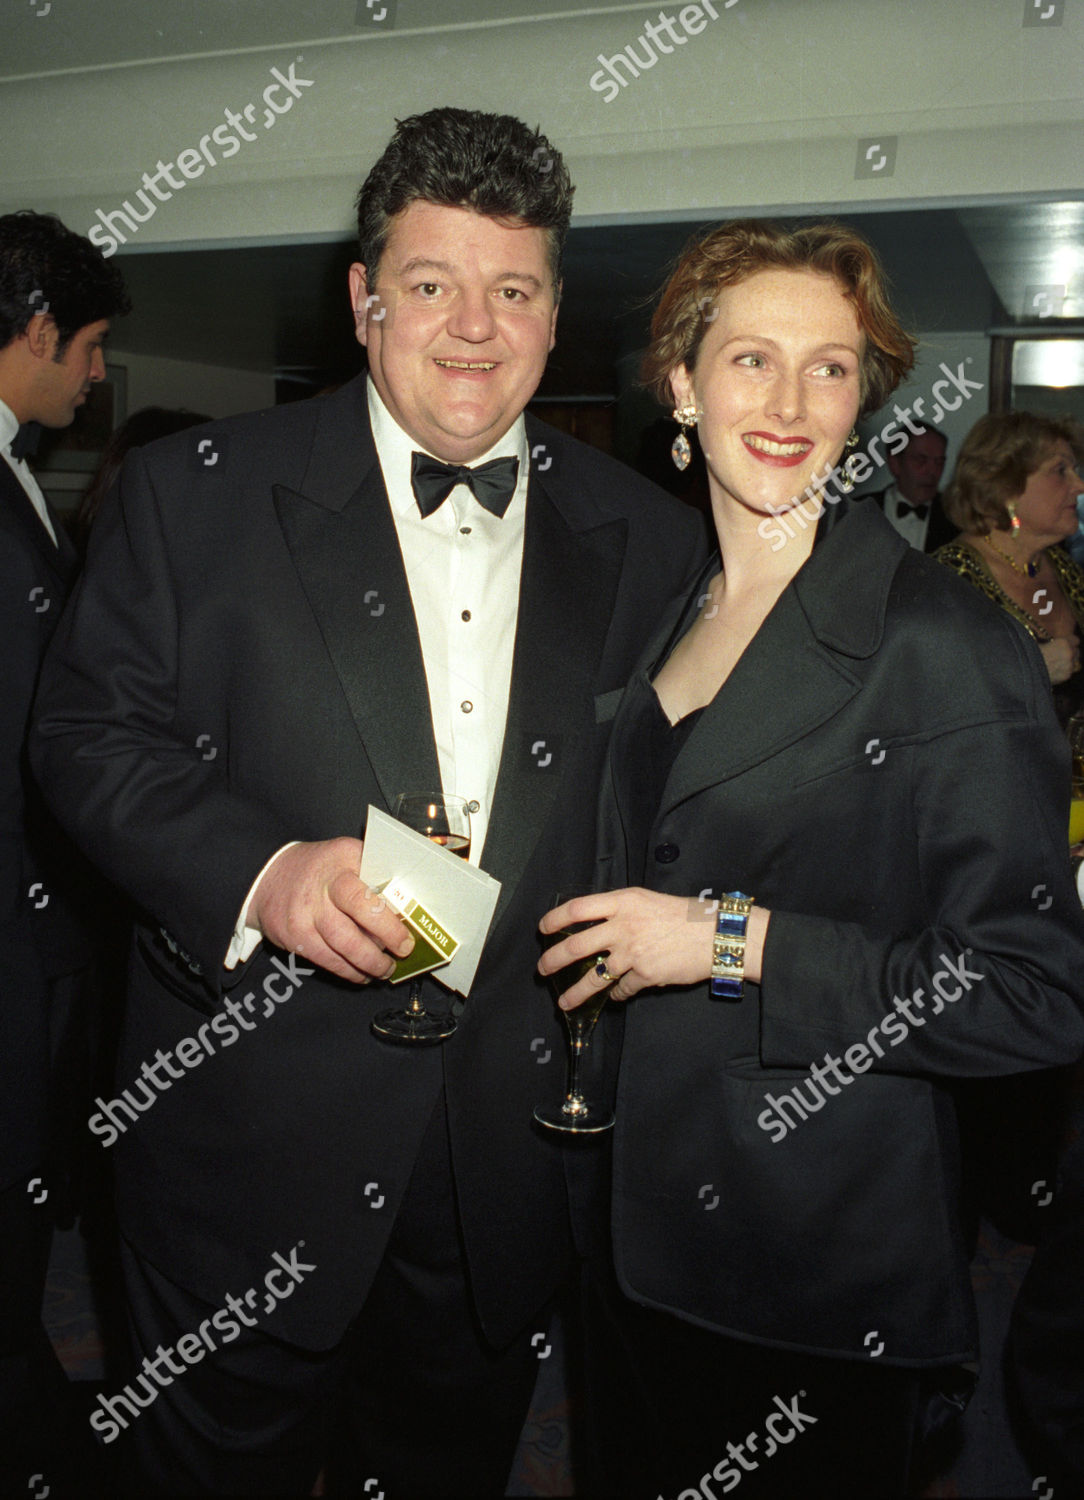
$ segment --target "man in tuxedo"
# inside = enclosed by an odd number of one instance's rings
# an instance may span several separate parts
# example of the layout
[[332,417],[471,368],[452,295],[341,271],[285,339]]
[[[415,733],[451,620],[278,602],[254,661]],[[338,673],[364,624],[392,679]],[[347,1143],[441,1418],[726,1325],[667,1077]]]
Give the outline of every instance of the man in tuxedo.
[[39,667],[71,584],[77,554],[26,462],[39,424],[59,429],[70,424],[93,382],[104,379],[102,346],[112,315],[128,310],[122,279],[95,248],[51,216],[26,211],[0,217],[0,682],[0,797],[0,1264],[0,1475],[15,1494],[43,1467],[61,1492],[55,1454],[65,1401],[64,1379],[40,1321],[53,1213],[66,1163],[58,1152],[59,1114],[72,1083],[62,1062],[75,1044],[86,1000],[85,973],[91,954],[72,883],[73,850],[48,816],[26,766],[26,733]]
[[[138,1450],[141,1493],[307,1494],[323,1461],[328,1493],[482,1497],[503,1493],[557,1295],[587,1247],[598,1142],[568,1141],[532,1123],[533,1105],[560,1096],[565,1029],[535,972],[538,921],[561,885],[590,877],[597,789],[611,718],[650,626],[705,552],[700,518],[618,464],[524,415],[553,343],[572,190],[560,153],[514,118],[446,108],[403,121],[358,195],[359,260],[350,270],[351,307],[369,371],[330,396],[199,428],[131,455],[97,527],[89,565],[57,641],[41,692],[36,761],[52,802],[74,834],[147,914],[135,937],[116,1098],[103,1100],[89,1127],[117,1157],[119,1210],[138,1375],[95,1413],[95,1430]],[[440,1046],[392,1045],[370,1032],[371,1017],[403,997],[382,984],[410,938],[358,878],[367,806],[390,810],[398,793],[441,789],[469,800],[473,859],[501,882],[500,900],[457,1032]],[[165,1373],[160,1360],[199,1328],[191,1362]],[[451,999],[430,979],[425,987],[441,1009]]]
[[915,420],[909,424],[913,434],[902,452],[887,456],[887,463],[894,482],[883,490],[868,497],[880,506],[888,520],[910,545],[929,553],[952,539],[958,531],[944,513],[938,488],[946,460],[947,438],[939,429]]

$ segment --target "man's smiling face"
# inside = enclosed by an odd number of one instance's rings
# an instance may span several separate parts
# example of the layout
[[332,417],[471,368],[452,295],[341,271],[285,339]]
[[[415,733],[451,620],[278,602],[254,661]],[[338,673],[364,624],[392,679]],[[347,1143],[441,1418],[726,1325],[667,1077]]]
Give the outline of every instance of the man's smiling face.
[[446,462],[469,463],[483,454],[507,432],[536,390],[554,340],[557,313],[544,229],[488,218],[471,210],[416,200],[394,217],[373,287],[360,263],[350,267],[350,285],[359,342],[367,347],[370,373],[383,402],[400,426],[420,445]]

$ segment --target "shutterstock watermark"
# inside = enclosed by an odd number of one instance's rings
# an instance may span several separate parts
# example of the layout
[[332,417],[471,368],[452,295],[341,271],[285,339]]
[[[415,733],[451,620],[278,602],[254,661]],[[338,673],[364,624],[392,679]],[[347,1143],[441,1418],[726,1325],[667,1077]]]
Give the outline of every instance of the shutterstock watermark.
[[[610,58],[600,53],[596,59],[603,67],[590,78],[589,85],[593,91],[605,95],[604,102],[611,103],[628,84],[657,63],[660,56],[670,55],[706,29],[710,20],[720,20],[719,8],[729,11],[739,0],[699,0],[699,3],[685,4],[675,16],[660,10],[658,22],[648,22],[636,41]],[[624,77],[622,70],[630,76]]]
[[[716,1500],[716,1494],[728,1494],[739,1485],[745,1474],[759,1469],[761,1461],[769,1459],[782,1447],[787,1446],[819,1419],[800,1409],[799,1403],[807,1394],[801,1389],[787,1401],[777,1395],[772,1398],[775,1409],[767,1417],[764,1424],[767,1439],[762,1449],[759,1445],[759,1433],[751,1432],[740,1442],[727,1442],[726,1457],[719,1460],[711,1471],[702,1476],[697,1486],[683,1489],[675,1500]],[[710,1481],[714,1479],[720,1488],[716,1493]],[[759,1451],[762,1457],[758,1460],[750,1456]]]
[[[250,103],[241,111],[224,109],[225,121],[200,137],[198,145],[181,151],[169,162],[158,160],[154,173],[143,172],[141,187],[119,207],[107,213],[100,208],[95,211],[99,222],[89,227],[88,238],[108,257],[128,241],[118,220],[132,237],[152,218],[160,204],[168,201],[190,181],[200,177],[207,169],[239,153],[243,141],[252,142],[260,137],[245,128],[246,124],[262,123],[263,130],[270,130],[278,118],[290,110],[303,89],[311,88],[316,80],[296,77],[295,64],[291,63],[285,74],[277,66],[269,69],[273,80],[262,92],[263,121],[257,122],[257,104]],[[180,180],[172,174],[175,167],[181,172]]]
[[[171,1088],[173,1081],[185,1078],[185,1072],[174,1068],[172,1060],[175,1056],[187,1071],[191,1071],[218,1050],[233,1045],[242,1032],[256,1030],[256,1019],[246,1019],[245,1011],[254,1016],[255,992],[249,991],[239,1002],[230,997],[224,999],[224,1010],[199,1027],[195,1035],[183,1038],[171,1049],[158,1049],[154,1061],[142,1063],[140,1079],[117,1098],[106,1101],[99,1097],[94,1100],[99,1110],[88,1119],[89,1131],[102,1138],[104,1148],[111,1147],[129,1127],[120,1116],[126,1115],[130,1124],[151,1108],[159,1096]],[[285,963],[275,955],[270,961],[276,970],[263,979],[264,1006],[257,1019],[269,1017],[296,993],[305,978],[314,974],[316,969],[298,964],[296,954],[290,953]],[[159,1076],[162,1069],[167,1077]]]
[[[824,1106],[828,1098],[837,1096],[861,1074],[872,1068],[874,1057],[884,1058],[886,1054],[881,1042],[882,1037],[893,1048],[903,1043],[912,1030],[925,1025],[928,1017],[917,1013],[924,1010],[925,987],[918,987],[909,998],[893,997],[893,1009],[869,1031],[864,1041],[856,1042],[844,1050],[842,1058],[826,1052],[823,1062],[811,1063],[808,1078],[778,1096],[767,1093],[763,1096],[769,1107],[758,1115],[757,1124],[777,1143]],[[956,960],[943,953],[939,956],[943,967],[934,973],[930,980],[932,1006],[930,1014],[937,1017],[947,1006],[957,1002],[985,977],[983,973],[968,968],[967,961],[974,951],[968,947]]]
[[[97,1407],[89,1418],[91,1427],[109,1444],[131,1425],[124,1411],[134,1420],[157,1399],[158,1393],[206,1356],[239,1337],[243,1326],[251,1328],[258,1326],[258,1319],[249,1315],[245,1308],[258,1310],[259,1288],[250,1288],[242,1297],[227,1293],[223,1306],[200,1324],[197,1332],[182,1335],[173,1346],[158,1345],[153,1358],[145,1356],[142,1361],[142,1374],[112,1397],[98,1394]],[[271,1257],[274,1264],[264,1277],[262,1311],[268,1315],[296,1289],[317,1266],[298,1259],[298,1253],[306,1242],[300,1241],[285,1256],[274,1251]]]
[[[931,388],[932,409],[927,417],[925,397],[917,397],[907,409],[894,402],[893,416],[868,443],[845,460],[842,465],[828,466],[822,474],[814,473],[802,496],[795,495],[790,505],[780,508],[771,507],[776,519],[760,521],[757,530],[763,540],[772,542],[772,551],[777,551],[795,534],[790,525],[796,521],[802,530],[816,523],[824,506],[836,504],[849,496],[849,489],[842,486],[843,475],[849,479],[850,487],[863,483],[885,462],[883,447],[892,457],[904,451],[913,436],[921,435],[923,424],[938,424],[946,413],[954,412],[985,387],[983,382],[970,379],[965,373],[966,359],[954,369],[942,361],[938,366],[944,378],[934,382]],[[807,500],[812,505],[808,513],[805,508]],[[834,485],[840,493],[831,493]]]

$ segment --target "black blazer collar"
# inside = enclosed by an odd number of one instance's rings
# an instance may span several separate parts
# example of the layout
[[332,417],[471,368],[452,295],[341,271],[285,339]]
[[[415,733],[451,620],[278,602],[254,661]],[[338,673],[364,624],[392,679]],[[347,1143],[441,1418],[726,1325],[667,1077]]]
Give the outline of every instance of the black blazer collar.
[[[800,602],[813,636],[828,646],[856,659],[873,654],[880,644],[889,589],[901,559],[911,549],[875,507],[854,503],[823,536],[784,594],[792,590]],[[717,552],[708,559],[685,600],[676,602],[659,624],[644,653],[640,668],[653,677],[693,620],[708,584],[722,566]]]
[[309,459],[298,490],[314,503],[333,511],[340,511],[369,477],[374,466],[380,467],[370,425],[367,402],[367,375],[361,374],[328,396],[320,398]]
[[401,791],[439,785],[439,770],[422,655],[403,562],[370,427],[363,375],[322,401],[316,419],[309,459],[298,492],[284,485],[273,485],[275,508],[296,569],[346,697],[361,742],[389,809]]
[[[853,664],[875,653],[883,637],[888,594],[901,559],[911,550],[875,507],[855,507],[829,530],[777,602],[715,698],[706,707],[673,766],[663,800],[667,808],[710,785],[746,771],[810,733],[837,713],[861,688]],[[678,621],[665,621],[646,657],[636,690],[651,691],[647,683],[691,619],[704,588],[719,565],[717,558],[707,565]]]
[[792,584],[816,638],[831,649],[853,658],[869,658],[879,647],[883,633],[888,594],[901,559],[911,549],[878,509],[857,502],[846,511],[818,544]]

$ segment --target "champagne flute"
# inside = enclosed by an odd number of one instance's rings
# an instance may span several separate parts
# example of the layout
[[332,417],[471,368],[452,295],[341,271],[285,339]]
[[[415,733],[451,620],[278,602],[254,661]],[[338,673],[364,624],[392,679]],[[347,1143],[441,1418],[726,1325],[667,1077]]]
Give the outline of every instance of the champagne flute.
[[[394,810],[394,818],[465,860],[470,854],[470,816],[467,802],[461,797],[442,793],[404,794],[398,796]],[[375,1015],[369,1026],[375,1035],[387,1041],[421,1045],[439,1044],[458,1029],[452,1014],[427,1011],[422,1003],[422,976],[413,976],[410,981],[408,1004],[405,1009],[392,1008]]]
[[[539,1105],[533,1110],[534,1119],[550,1129],[568,1133],[598,1133],[614,1126],[614,1115],[610,1110],[585,1098],[580,1085],[580,1065],[599,1016],[612,988],[611,982],[575,1009],[562,1012],[569,1038],[569,1055],[565,1098],[559,1106]],[[589,955],[548,976],[555,1001],[596,966],[600,955]],[[547,947],[597,924],[593,922],[570,923],[549,937]],[[592,887],[576,887],[557,892],[552,899],[554,909],[579,896],[594,893]]]

